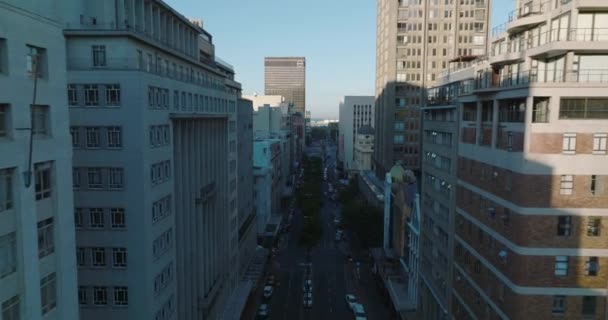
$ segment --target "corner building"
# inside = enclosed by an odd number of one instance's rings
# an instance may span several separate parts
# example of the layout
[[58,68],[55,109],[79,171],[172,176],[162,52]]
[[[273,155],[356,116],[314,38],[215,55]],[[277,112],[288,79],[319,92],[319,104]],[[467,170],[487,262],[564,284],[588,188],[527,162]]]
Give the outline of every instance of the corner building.
[[[449,312],[457,319],[481,318],[494,319],[602,319],[606,317],[608,254],[606,243],[608,179],[607,159],[608,101],[606,86],[608,79],[608,36],[604,27],[607,5],[597,1],[519,2],[509,21],[492,41],[489,59],[471,62],[468,68],[451,71],[444,84],[430,91],[424,130],[429,130],[429,146],[424,150],[429,156],[424,165],[423,179],[424,225],[444,213],[448,222],[448,248],[452,249],[451,274],[446,283],[451,286]],[[430,267],[439,263],[431,257],[442,245],[429,229],[422,229],[428,240],[422,245]],[[447,175],[439,156],[444,154],[448,151],[451,171]],[[430,204],[436,201],[450,205],[435,212]],[[442,179],[452,188],[442,194]],[[457,144],[457,159],[452,151]]]
[[240,84],[234,81],[233,67],[215,57],[212,36],[196,22],[191,22],[161,1],[121,0],[94,2],[82,1],[80,7],[72,8],[70,21],[66,30],[68,82],[67,91],[74,158],[73,170],[79,287],[78,291],[81,319],[215,319],[238,282],[238,246],[236,109],[237,100],[240,95]]

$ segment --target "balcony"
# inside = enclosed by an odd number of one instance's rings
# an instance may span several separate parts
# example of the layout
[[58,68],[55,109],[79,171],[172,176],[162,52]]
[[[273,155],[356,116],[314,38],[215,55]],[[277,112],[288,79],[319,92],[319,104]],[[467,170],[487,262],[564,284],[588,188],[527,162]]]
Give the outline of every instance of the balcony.
[[510,34],[514,34],[538,24],[542,23],[545,19],[543,13],[551,11],[550,10],[551,1],[543,0],[545,1],[531,1],[523,5],[519,8],[509,13],[509,22],[505,30]]
[[608,69],[594,69],[572,70],[527,70],[510,74],[493,77],[492,81],[482,81],[482,79],[478,79],[475,84],[475,91],[494,91],[503,88],[510,88],[528,86],[533,84],[537,85],[550,84],[570,84],[574,83],[597,84],[604,84],[608,83]]

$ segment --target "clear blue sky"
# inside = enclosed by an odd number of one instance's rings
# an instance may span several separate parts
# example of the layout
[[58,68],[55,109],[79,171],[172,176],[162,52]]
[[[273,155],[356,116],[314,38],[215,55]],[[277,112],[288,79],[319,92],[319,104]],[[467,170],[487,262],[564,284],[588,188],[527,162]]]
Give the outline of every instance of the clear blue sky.
[[[264,93],[264,77],[263,60],[265,56],[305,56],[307,60],[307,110],[311,110],[313,118],[337,118],[339,99],[345,95],[374,95],[375,61],[375,36],[376,0],[189,0],[166,0],[167,3],[186,16],[203,20],[205,29],[212,34],[217,55],[234,66],[237,74],[237,80],[242,83],[245,94]],[[496,25],[506,20],[506,15],[511,9],[513,0],[494,0],[492,6],[494,7],[491,25]]]

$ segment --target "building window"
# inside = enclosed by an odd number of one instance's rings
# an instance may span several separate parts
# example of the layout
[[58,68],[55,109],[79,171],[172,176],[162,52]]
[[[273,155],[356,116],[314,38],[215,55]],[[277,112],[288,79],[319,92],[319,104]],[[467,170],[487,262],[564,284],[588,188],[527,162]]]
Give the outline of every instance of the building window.
[[596,314],[596,297],[594,296],[583,296],[582,301],[582,315],[587,316],[592,316]]
[[86,250],[87,249],[78,247],[76,253],[77,262],[77,266],[82,267],[86,266]]
[[101,189],[102,187],[102,178],[101,169],[99,168],[88,168],[87,177],[88,175],[88,185],[89,189]]
[[128,305],[128,288],[126,287],[114,287],[114,305],[124,306]]
[[0,236],[0,279],[1,279],[15,272],[17,264],[16,255],[16,241],[15,232]]
[[576,134],[574,133],[565,133],[563,136],[563,154],[575,154],[576,152]]
[[14,204],[13,203],[13,169],[1,169],[0,172],[0,212],[12,209]]
[[1,303],[3,304],[1,305],[2,311],[2,319],[7,320],[19,320],[21,319],[20,312],[20,299],[18,295],[16,295]]
[[568,256],[556,256],[555,259],[555,267],[554,274],[557,276],[567,276],[568,274],[568,260],[569,260]]
[[113,267],[118,268],[125,268],[127,264],[127,255],[126,248],[113,248]]
[[120,106],[121,100],[121,92],[120,85],[118,84],[111,84],[105,86],[106,104],[108,106]]
[[560,236],[569,236],[571,235],[572,225],[571,220],[572,216],[558,216],[558,224],[557,235]]
[[92,48],[93,66],[97,67],[101,67],[106,66],[106,49],[105,45],[93,45]]
[[73,148],[77,148],[80,147],[81,143],[80,138],[80,129],[81,128],[72,126],[71,128],[70,126],[70,132],[72,143]]
[[100,131],[99,127],[87,127],[86,130],[86,144],[87,148],[100,148]]
[[122,138],[121,127],[113,126],[111,127],[107,127],[107,134],[108,148],[122,148]]
[[101,229],[105,227],[104,215],[104,211],[103,208],[91,208],[89,209],[90,221],[90,227],[96,229]]
[[49,124],[49,106],[39,105],[35,105],[31,107],[32,127],[32,133],[35,137],[40,138],[48,137],[50,135]]
[[601,222],[601,218],[595,217],[589,217],[587,223],[587,236],[594,237],[599,236],[600,234]]
[[52,192],[51,191],[51,163],[44,163],[36,164],[34,168],[35,172],[35,184],[36,200],[40,200],[42,199],[51,197]]
[[42,311],[43,315],[54,309],[56,306],[56,277],[55,273],[52,273],[47,276],[41,279],[40,282],[41,299]]
[[123,168],[109,168],[109,172],[108,187],[110,189],[122,189],[124,186],[124,172]]
[[46,64],[46,49],[33,46],[27,45],[27,50],[28,52],[26,56],[26,68],[28,75],[32,76],[35,74],[38,78],[43,78],[47,75],[45,74]]
[[5,137],[7,137],[9,132],[9,124],[8,122],[10,118],[9,115],[9,106],[5,104],[0,104],[0,138]]
[[589,257],[586,262],[585,265],[585,274],[588,276],[597,276],[598,274],[599,266],[598,257]]
[[67,87],[68,101],[68,105],[71,106],[77,106],[78,104],[77,89],[76,85],[72,84],[69,84]]
[[557,295],[553,296],[553,300],[552,313],[555,314],[560,314],[558,315],[564,314],[564,313],[566,309],[566,296]]
[[594,134],[593,141],[593,154],[606,154],[607,152],[607,146],[608,134],[604,133],[597,133],[599,134]]
[[560,102],[560,108],[559,115],[560,119],[608,119],[608,98],[563,98]]
[[113,229],[124,229],[126,226],[126,221],[125,212],[123,208],[112,208],[110,209],[111,215],[111,225]]
[[84,87],[85,99],[85,105],[88,106],[98,106],[99,104],[99,98],[98,85],[85,85]]
[[572,195],[573,193],[573,176],[571,175],[562,175],[560,178],[560,195]]
[[88,304],[87,289],[87,287],[83,286],[79,286],[78,291],[78,300],[80,305],[84,305]]
[[534,97],[533,105],[532,122],[535,123],[545,123],[549,122],[549,97]]
[[97,267],[102,267],[106,266],[105,249],[106,248],[94,247],[96,248],[91,248],[92,266]]
[[107,305],[107,287],[100,286],[96,286],[93,290],[94,293],[93,298],[93,303],[96,305]]
[[84,220],[83,219],[84,217],[82,208],[74,208],[74,217],[75,225],[76,229],[80,229],[83,228],[84,224]]

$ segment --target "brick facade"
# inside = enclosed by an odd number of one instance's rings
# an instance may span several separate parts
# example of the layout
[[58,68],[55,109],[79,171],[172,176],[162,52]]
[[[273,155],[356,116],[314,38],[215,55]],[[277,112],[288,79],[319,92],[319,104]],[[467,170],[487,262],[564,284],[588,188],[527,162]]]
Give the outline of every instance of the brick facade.
[[[555,154],[559,154],[563,153],[563,133],[532,133],[530,136],[530,153]],[[589,133],[576,133],[576,147],[575,150],[576,154],[593,154],[593,141],[594,135]],[[566,133],[574,133],[576,132],[563,132]]]

